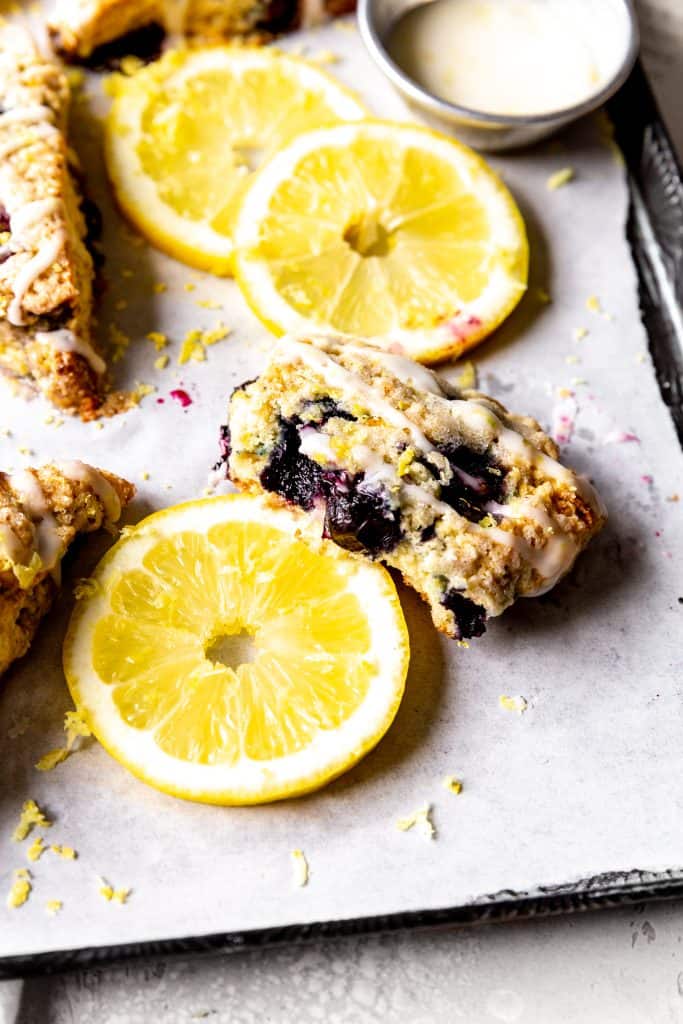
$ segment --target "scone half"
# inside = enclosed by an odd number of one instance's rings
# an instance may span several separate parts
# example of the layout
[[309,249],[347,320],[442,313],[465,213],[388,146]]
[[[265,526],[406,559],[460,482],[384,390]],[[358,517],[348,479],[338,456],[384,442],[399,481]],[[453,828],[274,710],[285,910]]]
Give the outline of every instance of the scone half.
[[550,589],[571,567],[579,553],[606,521],[605,507],[590,483],[559,463],[557,447],[533,419],[511,414],[495,400],[473,391],[457,391],[413,361],[357,343],[330,338],[280,339],[263,374],[233,391],[222,439],[228,476],[239,488],[270,492],[320,517],[323,530],[341,545],[358,549],[398,570],[429,604],[434,622],[441,631],[458,639],[482,634],[488,616],[497,616],[519,596],[536,596]]

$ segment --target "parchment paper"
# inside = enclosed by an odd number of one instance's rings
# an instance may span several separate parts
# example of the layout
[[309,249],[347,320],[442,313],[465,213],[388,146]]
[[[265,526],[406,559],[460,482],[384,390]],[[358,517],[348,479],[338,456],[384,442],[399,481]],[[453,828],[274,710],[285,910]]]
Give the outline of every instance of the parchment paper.
[[[679,783],[682,768],[681,617],[682,574],[681,505],[670,498],[683,492],[683,457],[657,389],[638,312],[635,275],[624,234],[627,194],[623,171],[595,118],[534,151],[493,160],[521,204],[530,231],[533,267],[529,295],[501,331],[474,352],[481,386],[512,408],[573,431],[564,459],[596,480],[611,513],[610,523],[565,582],[541,600],[521,601],[466,650],[437,636],[420,601],[402,590],[414,650],[406,697],[390,734],[356,769],[314,796],[261,808],[219,809],[180,802],[142,785],[93,742],[48,775],[32,767],[40,755],[62,743],[61,721],[71,703],[59,668],[61,641],[70,609],[69,582],[83,575],[110,541],[89,541],[66,574],[66,589],[27,657],[0,686],[0,892],[9,889],[12,869],[27,865],[26,846],[10,839],[23,800],[34,797],[55,821],[45,839],[77,848],[75,863],[46,854],[34,865],[32,898],[18,911],[0,906],[0,956],[449,906],[504,889],[528,889],[610,870],[668,868],[683,862]],[[57,457],[79,457],[132,478],[140,491],[127,519],[200,494],[217,453],[217,435],[231,387],[259,370],[269,335],[247,310],[233,282],[201,275],[131,241],[109,201],[99,166],[96,125],[92,125],[82,153],[97,198],[105,211],[108,289],[99,315],[104,338],[112,322],[132,338],[126,357],[116,365],[117,384],[154,383],[158,389],[139,409],[103,424],[45,424],[53,410],[1,393],[1,419],[12,435],[0,438],[0,465],[15,468]],[[327,28],[282,44],[334,51],[343,59],[331,70],[362,93],[372,110],[385,117],[414,118],[369,62],[353,29]],[[176,366],[180,340],[191,327],[213,328],[220,319],[233,330],[229,339],[212,347],[205,362]],[[438,838],[397,831],[396,819],[431,802]],[[148,330],[162,330],[172,339],[170,368],[156,372]],[[312,871],[306,889],[293,886],[290,851],[303,848]],[[100,874],[117,887],[133,888],[127,906],[107,904],[98,892]],[[546,190],[546,177],[565,165],[575,168],[575,180],[555,193]],[[500,709],[499,695],[524,695],[529,707],[523,715]],[[441,786],[447,773],[463,779],[463,793],[455,797]],[[180,385],[194,398],[185,410],[168,396]],[[62,913],[50,919],[44,908],[48,899],[64,900]],[[607,316],[586,309],[590,295],[597,295]],[[222,311],[198,306],[206,299],[223,303]],[[549,305],[539,300],[538,287],[553,297]],[[155,281],[169,284],[165,293],[153,292]],[[558,400],[559,387],[575,393]]]

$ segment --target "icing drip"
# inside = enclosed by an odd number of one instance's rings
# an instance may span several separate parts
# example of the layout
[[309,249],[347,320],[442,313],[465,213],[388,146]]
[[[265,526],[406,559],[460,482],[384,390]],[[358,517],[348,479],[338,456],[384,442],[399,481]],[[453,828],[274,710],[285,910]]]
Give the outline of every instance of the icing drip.
[[54,196],[29,202],[24,204],[11,214],[10,221],[10,228],[13,243],[17,243],[23,248],[32,248],[41,233],[36,229],[43,220],[60,211],[63,205],[60,199]]
[[528,499],[520,499],[511,504],[504,505],[492,501],[485,504],[484,509],[493,514],[512,519],[532,519],[540,525],[544,534],[543,546],[539,548],[522,539],[525,546],[525,558],[544,580],[529,596],[539,596],[552,588],[570,569],[578,553],[578,547],[574,539],[563,531],[551,516]]
[[[0,160],[4,160],[18,150],[27,145],[32,144],[37,138],[46,138],[52,135],[59,134],[59,129],[53,124],[46,122],[42,122],[31,125],[29,134],[16,134],[4,145],[0,147]],[[0,121],[0,127],[2,127],[1,119]]]
[[28,470],[23,470],[9,477],[9,483],[21,504],[25,514],[32,522],[34,529],[34,547],[45,570],[54,570],[63,554],[63,542],[59,533],[57,521],[49,508],[47,501],[37,478]]
[[59,351],[72,352],[81,356],[87,361],[96,374],[101,375],[106,371],[106,365],[104,361],[87,341],[79,338],[71,331],[67,329],[61,329],[48,332],[35,332],[35,340],[40,343],[51,346]]
[[[438,377],[431,371],[410,359],[381,350],[377,350],[372,352],[372,358],[390,371],[393,375],[404,383],[416,389],[431,393],[439,397],[447,397]],[[366,350],[352,344],[345,345],[345,351],[355,352],[367,359],[368,354]]]
[[12,325],[23,326],[27,323],[22,312],[22,304],[26,294],[36,280],[55,262],[61,251],[65,240],[64,233],[60,231],[54,234],[36,254],[20,270],[14,283],[13,298],[7,312],[7,318]]
[[24,122],[30,123],[37,122],[50,122],[54,120],[54,113],[50,107],[40,104],[26,104],[3,111],[0,115],[0,129],[6,125]]
[[408,431],[414,445],[426,453],[431,452],[434,447],[412,421],[387,401],[379,396],[373,387],[369,385],[357,374],[345,368],[332,357],[314,346],[285,337],[278,341],[278,349],[288,357],[303,362],[316,372],[320,373],[327,383],[343,392],[349,393],[357,400],[364,401],[369,409],[374,409],[385,419],[397,428]]
[[121,504],[117,492],[105,477],[95,469],[79,460],[56,462],[57,468],[69,479],[82,482],[94,492],[102,503],[107,521],[114,523],[119,520],[121,513]]

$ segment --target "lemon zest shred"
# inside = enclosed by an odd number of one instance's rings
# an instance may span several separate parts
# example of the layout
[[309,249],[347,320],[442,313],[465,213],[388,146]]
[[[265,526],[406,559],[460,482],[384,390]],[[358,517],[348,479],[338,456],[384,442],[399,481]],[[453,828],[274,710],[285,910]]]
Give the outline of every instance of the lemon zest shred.
[[528,701],[521,695],[516,696],[500,695],[499,698],[499,705],[501,709],[516,712],[520,714],[524,713],[528,707]]
[[94,596],[101,592],[101,587],[97,580],[89,578],[82,578],[76,581],[73,592],[76,600],[80,600]]
[[46,902],[45,908],[48,914],[54,916],[62,909],[63,905],[63,901],[55,899]]
[[71,752],[69,748],[64,747],[62,748],[57,748],[45,754],[36,762],[34,767],[39,771],[44,772],[51,771],[68,758]]
[[571,167],[565,167],[550,175],[546,182],[547,189],[553,191],[558,189],[564,186],[573,180],[575,176],[575,170]]
[[25,904],[29,897],[32,888],[30,872],[26,869],[21,868],[14,871],[14,878],[7,897],[7,905],[9,909],[15,909]]
[[291,856],[293,871],[294,884],[299,887],[303,887],[308,884],[309,876],[309,866],[305,855],[302,850],[297,848],[292,851]]
[[52,844],[50,847],[50,851],[61,858],[67,860],[77,860],[78,855],[75,849],[66,845]]
[[29,861],[33,862],[37,861],[48,848],[44,843],[43,837],[38,835],[26,852]]
[[456,386],[461,389],[471,389],[477,387],[477,373],[476,368],[473,362],[467,361],[463,366],[460,374],[455,381]]
[[151,331],[146,334],[146,339],[152,343],[157,351],[160,351],[169,344],[168,336],[163,333],[158,331]]
[[39,826],[44,828],[51,827],[52,823],[45,815],[34,800],[30,799],[23,803],[19,821],[13,833],[12,837],[14,841],[23,841],[28,835],[34,826]]
[[433,840],[436,836],[436,829],[431,819],[432,808],[430,804],[426,804],[412,814],[398,819],[395,826],[401,831],[408,831],[414,827],[426,838]]

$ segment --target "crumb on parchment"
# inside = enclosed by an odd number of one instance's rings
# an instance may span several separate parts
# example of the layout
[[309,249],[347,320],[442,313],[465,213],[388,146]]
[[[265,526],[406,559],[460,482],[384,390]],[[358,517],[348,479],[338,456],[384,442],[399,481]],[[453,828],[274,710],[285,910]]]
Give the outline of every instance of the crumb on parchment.
[[30,799],[23,803],[19,821],[15,829],[12,837],[14,841],[23,841],[28,835],[33,827],[37,826],[45,828],[51,827],[52,823],[45,815],[34,800]]
[[398,819],[395,826],[401,831],[408,831],[414,827],[426,838],[432,840],[436,837],[436,829],[431,819],[432,808],[430,804],[425,805],[412,814]]
[[516,712],[520,714],[524,713],[528,707],[528,702],[523,696],[519,695],[515,696],[501,695],[499,698],[499,707],[504,710]]
[[446,775],[442,781],[443,787],[455,795],[459,795],[463,789],[463,784],[458,778],[452,775]]
[[55,899],[46,902],[45,906],[46,912],[52,916],[54,916],[62,909],[63,905],[63,901]]
[[304,852],[300,849],[294,849],[291,854],[294,884],[299,887],[303,887],[307,885],[309,880],[309,866]]

